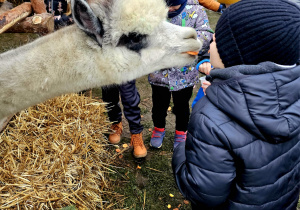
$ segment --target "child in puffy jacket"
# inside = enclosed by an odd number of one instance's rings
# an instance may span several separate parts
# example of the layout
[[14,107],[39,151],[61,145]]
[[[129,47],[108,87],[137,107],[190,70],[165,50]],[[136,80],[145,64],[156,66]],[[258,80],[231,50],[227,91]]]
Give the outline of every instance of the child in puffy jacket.
[[[167,112],[170,102],[172,96],[174,104],[173,111],[176,117],[176,128],[174,142],[174,147],[180,142],[185,140],[190,111],[189,101],[192,95],[193,87],[199,80],[199,73],[193,64],[192,66],[176,67],[169,69],[164,69],[150,74],[148,78],[152,88],[152,102],[153,100],[152,116],[154,127],[150,142],[150,146],[156,148],[161,148],[165,134],[165,129]],[[196,0],[167,0],[167,5],[169,6],[168,21],[174,24],[185,27],[192,27],[196,29],[199,38],[203,43],[203,47],[198,54],[200,58],[207,53],[212,35],[213,31],[210,29],[208,18],[204,9]]]
[[296,64],[300,56],[300,7],[288,0],[242,0],[227,8],[221,16],[217,24],[213,41],[210,46],[210,60],[214,68],[207,77],[211,84],[206,90],[206,95],[197,102],[193,109],[189,124],[186,142],[179,143],[174,150],[172,162],[173,170],[176,182],[182,194],[192,203],[193,209],[252,210],[296,210],[299,198],[300,180],[300,93],[300,66]]

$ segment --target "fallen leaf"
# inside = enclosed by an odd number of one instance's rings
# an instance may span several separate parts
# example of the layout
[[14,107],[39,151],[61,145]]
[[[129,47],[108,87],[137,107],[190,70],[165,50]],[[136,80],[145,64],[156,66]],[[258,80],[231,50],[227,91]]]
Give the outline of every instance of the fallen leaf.
[[141,169],[141,168],[138,164],[137,169]]
[[171,207],[171,205],[169,203],[167,207],[169,210]]
[[174,197],[174,195],[173,194],[169,194],[170,197]]
[[188,200],[184,200],[184,204],[189,204],[189,201]]
[[116,151],[117,153],[121,152],[121,150],[117,148]]

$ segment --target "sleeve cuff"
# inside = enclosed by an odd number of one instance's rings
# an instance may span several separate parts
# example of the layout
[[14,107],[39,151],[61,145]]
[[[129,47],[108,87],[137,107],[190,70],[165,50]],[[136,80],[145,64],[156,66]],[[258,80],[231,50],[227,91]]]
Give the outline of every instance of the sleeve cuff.
[[199,66],[204,63],[207,62],[208,62],[210,63],[210,59],[205,59],[201,60],[196,66],[196,69],[199,70]]

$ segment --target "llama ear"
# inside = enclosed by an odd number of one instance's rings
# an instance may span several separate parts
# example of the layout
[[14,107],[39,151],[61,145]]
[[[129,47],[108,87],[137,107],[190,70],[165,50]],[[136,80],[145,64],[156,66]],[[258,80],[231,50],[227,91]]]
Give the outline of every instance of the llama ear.
[[73,18],[78,26],[78,27],[84,31],[98,42],[101,47],[102,45],[102,40],[104,32],[103,28],[102,23],[93,12],[92,10],[86,1],[87,0],[72,0],[72,10]]

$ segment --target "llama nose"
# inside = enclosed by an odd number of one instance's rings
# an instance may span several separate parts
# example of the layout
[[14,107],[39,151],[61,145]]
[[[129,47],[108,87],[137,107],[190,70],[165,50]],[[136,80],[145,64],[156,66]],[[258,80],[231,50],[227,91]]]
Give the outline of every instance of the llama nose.
[[193,39],[197,40],[197,34],[195,30],[196,29],[190,28],[186,28],[187,29],[185,34],[184,32],[184,39]]

